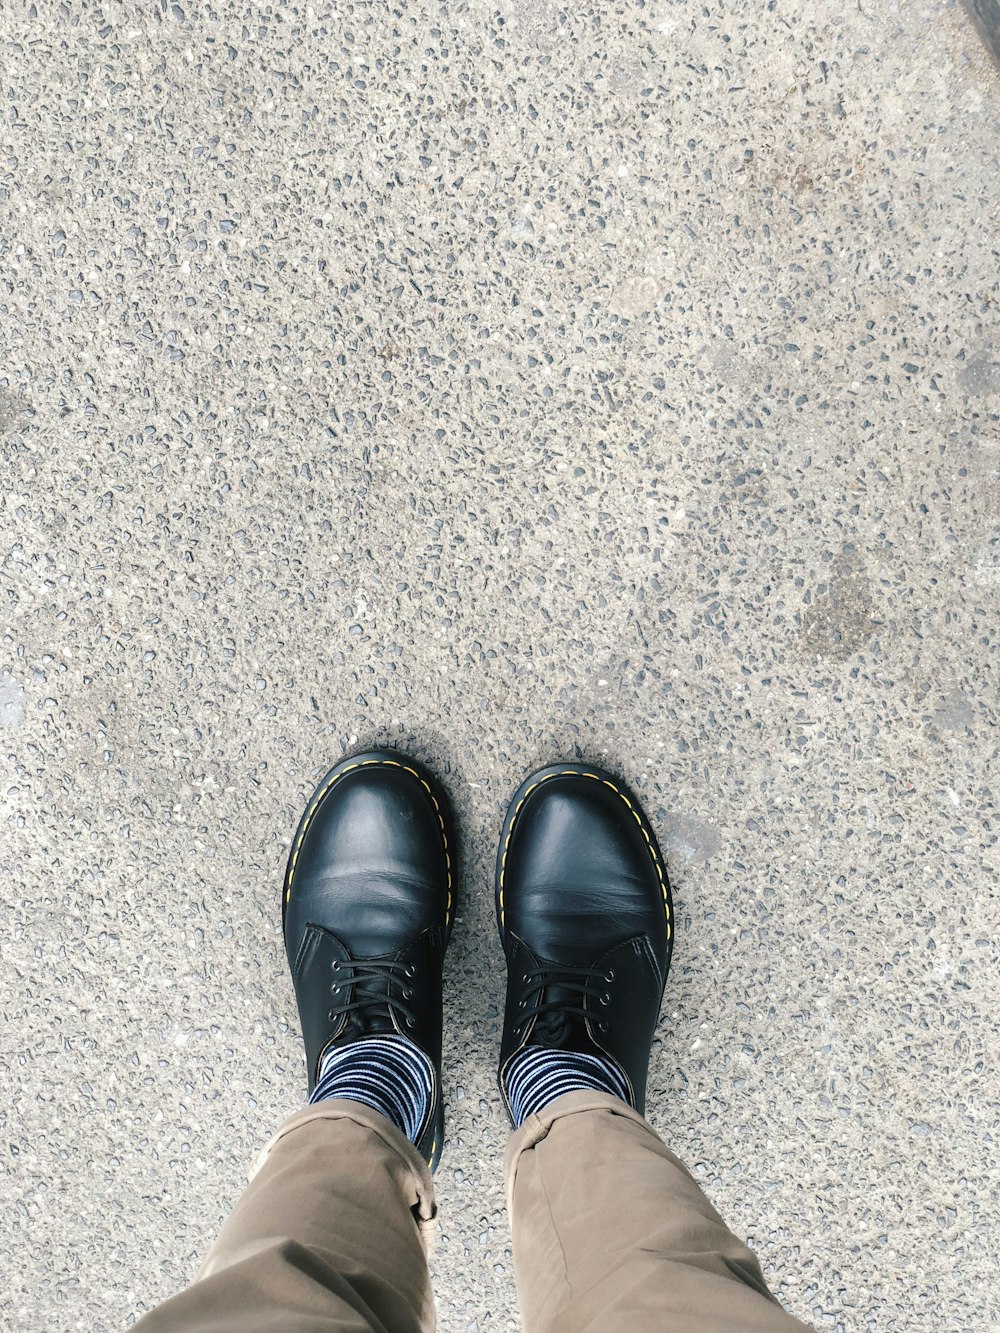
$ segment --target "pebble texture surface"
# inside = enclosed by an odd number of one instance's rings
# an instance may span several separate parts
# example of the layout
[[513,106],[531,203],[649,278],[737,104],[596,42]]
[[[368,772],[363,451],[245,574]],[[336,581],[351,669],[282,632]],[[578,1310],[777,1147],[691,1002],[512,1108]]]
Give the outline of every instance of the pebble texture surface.
[[448,1144],[438,1179],[442,1225],[434,1265],[443,1333],[518,1328],[499,1169],[506,1130],[493,1081],[504,982],[490,896],[495,841],[509,794],[529,769],[562,756],[604,762],[635,786],[661,836],[674,885],[680,935],[651,1071],[651,1119],[758,1255],[791,1312],[829,1330],[992,1330],[998,1325],[997,756],[1000,647],[1000,81],[959,6],[801,0],[389,3],[6,1],[0,10],[0,791],[3,864],[0,1327],[42,1332],[121,1329],[190,1279],[266,1138],[304,1098],[305,1074],[280,937],[279,887],[290,836],[313,781],[344,752],[382,742],[408,748],[443,776],[459,816],[464,899],[447,969]]

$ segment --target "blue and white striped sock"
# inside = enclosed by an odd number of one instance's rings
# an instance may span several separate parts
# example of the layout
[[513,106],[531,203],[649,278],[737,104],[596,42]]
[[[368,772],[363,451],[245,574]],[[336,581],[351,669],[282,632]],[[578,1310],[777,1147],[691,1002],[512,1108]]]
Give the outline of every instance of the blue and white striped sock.
[[401,1037],[373,1037],[361,1039],[328,1051],[322,1059],[318,1078],[308,1104],[335,1097],[357,1101],[379,1112],[392,1122],[414,1144],[428,1111],[432,1094],[433,1076],[430,1060],[411,1041]]
[[516,1129],[529,1116],[538,1112],[555,1099],[569,1092],[588,1089],[607,1093],[631,1104],[627,1083],[612,1063],[595,1056],[556,1048],[529,1046],[516,1056],[509,1067],[505,1081],[506,1090]]

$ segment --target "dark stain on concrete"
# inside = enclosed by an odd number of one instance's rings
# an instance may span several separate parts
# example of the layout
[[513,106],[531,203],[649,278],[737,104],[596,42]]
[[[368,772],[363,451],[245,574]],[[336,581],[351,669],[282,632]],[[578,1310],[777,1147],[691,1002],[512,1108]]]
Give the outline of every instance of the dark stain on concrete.
[[801,615],[800,638],[804,650],[812,656],[839,659],[847,658],[867,645],[874,635],[877,625],[874,609],[874,588],[871,580],[853,555],[843,552],[834,560],[829,581],[819,585]]

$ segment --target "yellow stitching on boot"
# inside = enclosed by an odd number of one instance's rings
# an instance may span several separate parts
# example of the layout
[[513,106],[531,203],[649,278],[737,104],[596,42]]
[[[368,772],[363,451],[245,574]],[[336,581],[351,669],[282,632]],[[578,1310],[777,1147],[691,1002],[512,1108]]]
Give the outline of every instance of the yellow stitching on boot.
[[[288,872],[288,884],[289,890],[291,884],[305,832],[316,808],[326,793],[343,774],[339,773],[334,775],[322,790],[317,793],[309,810],[300,835],[297,840],[292,859]],[[354,764],[352,768],[359,766]]]
[[302,844],[316,810],[327,793],[340,778],[361,767],[374,766],[396,767],[408,772],[418,780],[431,799],[439,822],[447,873],[446,927],[450,924],[451,912],[453,902],[451,864],[446,828],[439,804],[430,786],[418,772],[407,765],[390,759],[374,759],[348,765],[334,775],[315,795],[304,817],[292,854],[286,876],[285,902],[290,901],[292,885]]
[[508,852],[515,824],[520,811],[531,792],[543,783],[559,776],[571,776],[582,777],[597,781],[608,787],[623,800],[635,819],[646,841],[659,880],[665,910],[667,939],[672,939],[672,923],[667,886],[663,869],[653,847],[652,840],[639,813],[620,789],[612,782],[598,774],[573,770],[562,770],[549,774],[535,782],[527,789],[515,808],[511,818],[501,860],[498,899],[501,926],[505,925],[504,892],[504,880]]

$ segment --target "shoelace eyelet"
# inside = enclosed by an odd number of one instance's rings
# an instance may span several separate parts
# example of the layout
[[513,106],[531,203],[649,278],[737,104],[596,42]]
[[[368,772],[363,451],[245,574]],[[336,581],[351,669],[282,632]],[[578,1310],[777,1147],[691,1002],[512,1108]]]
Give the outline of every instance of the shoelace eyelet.
[[609,993],[605,992],[600,998],[600,1004],[605,1007],[610,1004],[611,998]]
[[609,969],[605,976],[606,982],[610,983],[614,981],[615,977],[615,973],[613,969]]
[[[412,988],[403,984],[401,975],[412,977],[418,970],[415,962],[403,967],[400,963],[375,959],[347,960],[332,959],[330,965],[333,972],[346,971],[345,978],[331,985],[329,993],[336,998],[337,1007],[328,1012],[328,1022],[333,1023],[338,1020],[343,1023],[349,1015],[352,1022],[372,1008],[382,1009],[395,1016],[392,1021],[404,1017],[405,1001],[413,996]],[[416,1027],[416,1017],[405,1022],[408,1027]],[[375,982],[375,990],[369,989]],[[347,992],[342,999],[341,992]]]

